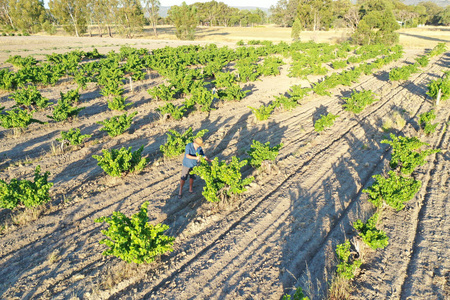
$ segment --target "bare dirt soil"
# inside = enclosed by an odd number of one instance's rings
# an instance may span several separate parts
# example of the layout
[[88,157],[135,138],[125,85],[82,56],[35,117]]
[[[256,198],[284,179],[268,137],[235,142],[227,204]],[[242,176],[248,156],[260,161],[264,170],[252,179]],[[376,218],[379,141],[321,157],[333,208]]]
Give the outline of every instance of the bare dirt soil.
[[[10,130],[0,129],[0,178],[8,182],[13,178],[31,178],[35,167],[39,164],[43,171],[50,171],[52,201],[33,222],[31,212],[20,214],[23,224],[14,226],[10,212],[0,209],[0,218],[6,226],[0,236],[0,298],[11,299],[278,299],[298,286],[302,286],[311,299],[324,299],[335,264],[334,246],[355,235],[351,224],[358,218],[365,219],[373,210],[362,190],[373,182],[372,175],[387,172],[390,153],[387,145],[379,143],[391,132],[417,136],[443,151],[428,158],[429,162],[412,175],[422,181],[422,190],[400,213],[386,207],[381,214],[381,227],[390,237],[388,248],[373,253],[359,244],[364,263],[355,281],[354,299],[445,299],[450,297],[450,209],[448,205],[450,158],[448,154],[450,109],[444,101],[437,109],[437,132],[428,137],[423,135],[417,123],[418,115],[431,109],[434,103],[426,94],[428,82],[441,76],[450,66],[450,53],[432,59],[430,65],[404,82],[390,83],[388,73],[392,67],[413,61],[424,50],[406,50],[405,58],[361,79],[354,86],[334,88],[330,97],[309,96],[301,106],[291,111],[277,111],[267,122],[257,122],[248,107],[271,102],[274,95],[284,94],[294,84],[308,85],[307,81],[287,77],[288,65],[283,65],[280,76],[269,77],[244,85],[252,92],[240,102],[218,104],[210,114],[194,113],[180,121],[161,121],[155,109],[163,103],[151,99],[146,90],[164,81],[156,73],[136,85],[133,93],[126,86],[126,96],[133,105],[128,111],[139,111],[129,132],[110,139],[96,122],[121,113],[108,111],[106,102],[94,84],[82,92],[80,107],[86,107],[72,123],[31,124],[24,133],[16,134]],[[231,203],[209,204],[201,196],[202,180],[196,179],[193,195],[186,188],[182,199],[177,199],[182,158],[163,160],[158,147],[165,142],[168,129],[184,130],[190,127],[207,130],[205,150],[208,156],[226,159],[236,156],[243,158],[253,139],[274,144],[283,143],[275,170],[268,174],[243,168],[244,176],[255,176],[255,180],[241,198]],[[174,251],[147,265],[127,265],[116,258],[101,255],[105,247],[98,243],[106,226],[93,221],[118,210],[129,216],[137,212],[144,201],[149,201],[149,215],[152,223],[164,222],[170,226],[168,234],[176,237]],[[107,176],[92,157],[103,149],[131,146],[135,149],[145,146],[143,154],[152,160],[141,173],[115,179]],[[84,147],[63,153],[52,153],[51,146],[60,133],[74,127],[79,128],[83,134],[94,134]],[[343,97],[348,97],[352,89],[374,91],[380,99],[357,116],[342,109]],[[70,41],[60,37],[60,46],[45,46],[50,37],[33,37],[33,41],[21,43],[21,55],[69,51]],[[101,53],[116,49],[130,40],[100,39],[86,44],[82,39],[70,39],[83,50],[91,50],[89,43],[96,45]],[[333,127],[320,134],[314,131],[313,121],[326,112],[340,115]],[[77,87],[68,80],[56,86],[41,89],[42,95],[54,101],[59,98],[59,93]],[[181,45],[177,42],[137,40],[131,46],[148,48]],[[12,106],[5,93],[1,97],[2,106]],[[45,120],[50,111],[42,111],[34,118]]]

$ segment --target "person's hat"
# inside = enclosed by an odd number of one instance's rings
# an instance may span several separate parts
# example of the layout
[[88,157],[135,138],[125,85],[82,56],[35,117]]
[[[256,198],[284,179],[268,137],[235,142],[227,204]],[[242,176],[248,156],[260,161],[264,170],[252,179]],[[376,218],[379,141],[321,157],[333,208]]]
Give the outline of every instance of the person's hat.
[[202,138],[196,138],[194,141],[197,145],[202,146],[204,145],[203,142]]

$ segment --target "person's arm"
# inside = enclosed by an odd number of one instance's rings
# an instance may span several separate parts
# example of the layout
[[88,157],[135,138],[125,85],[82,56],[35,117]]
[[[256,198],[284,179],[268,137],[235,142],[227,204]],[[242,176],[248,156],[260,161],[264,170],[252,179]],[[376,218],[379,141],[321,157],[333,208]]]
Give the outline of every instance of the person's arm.
[[195,156],[188,154],[186,154],[186,157],[190,159],[192,159],[199,160],[199,156]]
[[203,156],[204,157],[206,161],[210,162],[213,161],[209,159],[205,154],[202,148],[201,149],[199,154]]

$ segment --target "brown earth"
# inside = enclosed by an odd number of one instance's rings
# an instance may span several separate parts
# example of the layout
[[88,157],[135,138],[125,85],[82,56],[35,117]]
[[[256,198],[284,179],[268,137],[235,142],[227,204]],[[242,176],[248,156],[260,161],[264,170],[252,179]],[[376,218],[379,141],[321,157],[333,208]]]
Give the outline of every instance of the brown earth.
[[[387,172],[390,153],[387,145],[379,143],[391,132],[413,136],[420,135],[422,140],[442,149],[412,175],[423,182],[421,192],[400,212],[383,208],[380,225],[390,237],[389,247],[376,252],[370,251],[356,241],[365,262],[355,282],[354,299],[444,299],[450,296],[450,235],[450,211],[447,206],[450,163],[448,153],[450,110],[444,101],[437,109],[437,131],[429,137],[423,136],[417,123],[418,115],[432,108],[432,100],[426,96],[426,84],[449,69],[450,53],[433,59],[428,66],[405,82],[392,83],[387,80],[390,68],[412,60],[424,50],[409,50],[401,61],[387,66],[370,76],[362,76],[355,86],[334,88],[330,97],[309,96],[301,106],[290,112],[278,111],[267,122],[256,122],[248,106],[256,107],[273,100],[273,96],[284,93],[294,84],[308,85],[307,81],[287,77],[288,65],[284,65],[280,76],[264,78],[242,86],[253,91],[240,102],[216,103],[216,109],[209,114],[195,113],[180,121],[162,121],[154,109],[163,103],[151,99],[146,90],[164,81],[155,72],[134,87],[134,93],[126,87],[126,96],[133,105],[128,111],[139,111],[134,123],[127,133],[112,139],[102,132],[96,122],[121,113],[110,112],[96,85],[90,85],[82,94],[80,107],[86,107],[72,123],[33,124],[23,133],[15,134],[10,130],[0,129],[0,178],[7,181],[13,178],[30,178],[36,165],[51,173],[50,179],[54,184],[51,193],[53,201],[35,221],[24,221],[24,225],[12,225],[12,217],[7,210],[0,211],[0,217],[7,226],[0,237],[0,299],[143,299],[276,299],[300,285],[312,299],[324,299],[335,264],[334,246],[355,235],[351,224],[358,218],[366,219],[373,210],[362,190],[373,182],[371,175]],[[177,199],[181,158],[163,160],[158,148],[165,140],[168,129],[184,130],[189,127],[208,130],[205,149],[208,156],[229,159],[233,156],[244,157],[253,139],[273,144],[283,143],[275,169],[270,174],[244,169],[242,174],[256,178],[244,195],[233,203],[209,204],[201,195],[202,181],[197,179],[192,196],[186,190],[182,199]],[[116,258],[101,256],[106,247],[98,243],[106,226],[93,222],[96,218],[120,211],[127,215],[135,214],[144,201],[148,201],[151,223],[163,222],[171,227],[168,234],[176,237],[175,251],[148,265],[127,265]],[[152,160],[142,173],[113,180],[104,173],[91,156],[111,147],[131,146],[135,149],[145,145],[143,154]],[[83,134],[94,134],[84,147],[63,153],[52,153],[51,146],[62,130],[73,128],[80,128]],[[381,99],[357,115],[342,110],[343,97],[349,96],[352,89],[374,91]],[[333,127],[320,134],[314,132],[313,123],[325,111],[340,115]],[[69,81],[40,90],[43,95],[55,102],[60,92],[77,87]],[[44,49],[24,52],[40,54],[54,50],[44,48],[50,38],[37,37],[28,45],[22,44],[22,49]],[[179,42],[136,40],[132,47],[148,47],[177,46]],[[130,41],[105,39],[114,45],[98,48],[102,54]],[[58,51],[66,52],[71,42],[83,40],[60,38]],[[47,120],[48,110],[35,115],[36,119]],[[13,102],[3,93],[2,105],[11,106]],[[83,42],[80,49],[91,50],[90,46]],[[31,218],[28,213],[20,213],[22,219]],[[94,44],[103,44],[99,38]]]

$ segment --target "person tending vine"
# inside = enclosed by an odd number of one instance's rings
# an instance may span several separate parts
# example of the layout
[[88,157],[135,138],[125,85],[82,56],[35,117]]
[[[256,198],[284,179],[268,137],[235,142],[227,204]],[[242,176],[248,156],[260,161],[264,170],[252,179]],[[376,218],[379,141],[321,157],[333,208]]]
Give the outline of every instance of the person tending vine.
[[186,145],[185,149],[185,153],[182,165],[181,179],[180,184],[180,188],[178,196],[179,200],[182,196],[183,187],[188,177],[189,177],[189,193],[193,193],[193,183],[195,178],[195,174],[191,174],[192,169],[196,166],[199,161],[202,155],[208,162],[212,161],[206,157],[203,151],[202,146],[204,145],[202,138],[196,138],[193,142]]

